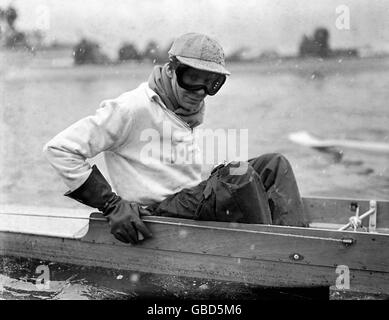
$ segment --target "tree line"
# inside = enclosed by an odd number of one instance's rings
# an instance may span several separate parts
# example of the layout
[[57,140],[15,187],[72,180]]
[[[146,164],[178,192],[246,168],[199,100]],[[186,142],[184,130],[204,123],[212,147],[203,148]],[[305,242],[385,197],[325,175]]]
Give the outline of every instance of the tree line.
[[7,48],[29,48],[25,33],[18,31],[15,26],[15,23],[18,17],[17,11],[14,7],[10,6],[4,9],[0,8],[0,42]]
[[[154,40],[150,40],[142,51],[134,43],[128,42],[124,42],[120,47],[117,54],[117,60],[113,62],[121,63],[131,61],[150,61],[154,63],[163,63],[168,61],[168,51],[172,45],[170,44],[162,49]],[[103,64],[112,62],[101,50],[100,45],[96,42],[83,38],[74,47],[73,51],[74,61],[76,65],[87,64]]]
[[[172,42],[167,47],[161,47],[156,41],[152,40],[148,42],[143,50],[138,48],[135,44],[129,41],[123,43],[118,50],[117,55],[114,61],[104,54],[99,44],[92,40],[84,38],[73,46],[73,56],[75,65],[90,64],[98,64],[121,63],[129,61],[149,61],[156,64],[164,63],[168,61],[168,52]],[[33,51],[40,48],[43,41],[43,35],[36,31],[28,33],[24,33],[16,28],[15,23],[18,18],[18,12],[14,7],[10,6],[5,9],[0,8],[0,45],[10,49],[19,49],[21,48]],[[332,49],[330,46],[330,35],[329,30],[323,27],[315,28],[312,36],[303,35],[298,48],[298,55],[300,58],[311,57],[316,57],[324,59],[338,57],[358,57],[358,50],[354,48],[346,49]],[[247,58],[243,55],[248,48],[243,47],[238,49],[226,56],[226,60],[233,62],[246,61],[256,61],[274,59],[280,58],[277,52],[273,50],[263,52],[256,57]]]

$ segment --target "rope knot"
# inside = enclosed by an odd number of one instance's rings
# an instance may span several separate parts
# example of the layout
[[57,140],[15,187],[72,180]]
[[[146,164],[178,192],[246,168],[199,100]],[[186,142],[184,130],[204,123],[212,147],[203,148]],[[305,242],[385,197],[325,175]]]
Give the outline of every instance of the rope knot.
[[349,218],[349,220],[351,227],[355,230],[362,225],[362,221],[359,217],[355,216],[353,216]]

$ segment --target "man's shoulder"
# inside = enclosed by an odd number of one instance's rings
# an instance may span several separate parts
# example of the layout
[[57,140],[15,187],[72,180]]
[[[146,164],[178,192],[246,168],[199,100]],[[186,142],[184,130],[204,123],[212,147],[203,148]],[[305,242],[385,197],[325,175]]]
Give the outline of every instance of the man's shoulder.
[[142,83],[136,88],[132,90],[123,93],[116,98],[103,101],[103,103],[109,102],[114,104],[121,108],[128,109],[132,111],[141,110],[148,107],[152,100],[155,94],[149,87],[147,83]]
[[148,107],[152,99],[153,91],[148,87],[147,83],[142,83],[136,88],[132,90],[124,92],[117,97],[112,99],[107,99],[102,101],[100,107],[103,107],[109,105],[113,107],[122,109],[123,111],[126,110],[133,112],[139,110],[141,110]]
[[149,102],[152,98],[153,94],[153,92],[149,87],[147,83],[141,83],[138,87],[132,90],[124,92],[118,97],[115,99],[125,104],[134,104],[145,103]]

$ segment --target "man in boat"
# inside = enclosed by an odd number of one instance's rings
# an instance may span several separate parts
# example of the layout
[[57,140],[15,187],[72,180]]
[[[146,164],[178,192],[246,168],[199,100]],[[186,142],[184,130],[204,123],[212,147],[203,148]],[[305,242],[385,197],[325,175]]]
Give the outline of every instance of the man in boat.
[[[190,154],[188,158],[194,159],[200,151],[195,145],[194,130],[203,120],[206,97],[215,95],[224,84],[229,73],[225,66],[223,49],[217,41],[203,34],[189,33],[176,39],[169,52],[169,62],[163,66],[156,66],[147,81],[132,91],[126,92],[115,99],[103,101],[95,115],[84,118],[64,130],[45,145],[44,150],[46,157],[62,178],[70,190],[65,195],[91,207],[99,209],[109,222],[112,234],[121,242],[136,244],[143,237],[148,239],[152,235],[141,219],[144,215],[157,215],[192,219],[302,226],[307,225],[300,196],[292,169],[286,158],[279,154],[268,154],[243,162],[223,164],[215,168],[207,180],[201,181],[201,164],[195,161],[187,163],[173,160],[172,155],[185,149]],[[91,167],[87,160],[96,156],[103,151],[109,175],[115,192],[96,166]],[[160,149],[161,143],[169,147]],[[144,152],[150,149],[157,152]],[[149,140],[150,136],[157,138]]]

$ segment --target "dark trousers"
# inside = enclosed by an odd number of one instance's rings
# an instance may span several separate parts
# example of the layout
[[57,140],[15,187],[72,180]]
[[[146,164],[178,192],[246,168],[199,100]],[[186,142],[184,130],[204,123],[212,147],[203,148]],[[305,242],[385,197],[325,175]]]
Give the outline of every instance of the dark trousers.
[[[248,161],[248,165],[253,172],[255,169],[255,192],[244,187],[237,192],[233,193],[231,197],[235,197],[234,201],[239,207],[242,212],[252,212],[243,220],[241,216],[233,220],[234,217],[224,216],[219,215],[215,216],[202,214],[205,208],[208,212],[213,210],[217,201],[219,189],[214,188],[215,197],[206,198],[213,175],[196,186],[192,188],[186,188],[159,203],[149,207],[155,215],[182,218],[204,220],[229,221],[252,223],[261,223],[278,225],[308,227],[308,220],[305,214],[301,198],[292,168],[288,160],[280,154],[266,154]],[[227,177],[234,187],[242,182],[242,177],[241,175]],[[252,176],[244,184],[252,183]],[[231,202],[226,205],[227,210],[232,203]],[[247,189],[247,197],[245,197],[245,190]],[[255,194],[256,199],[251,198]]]

